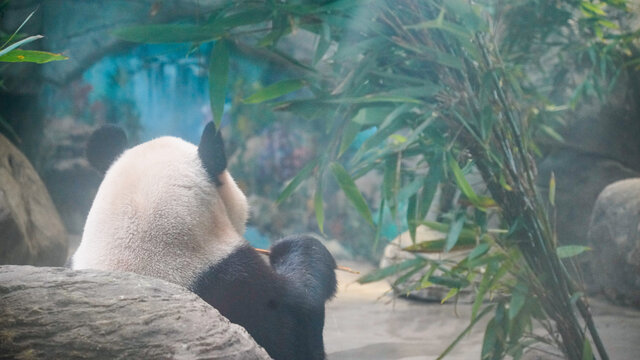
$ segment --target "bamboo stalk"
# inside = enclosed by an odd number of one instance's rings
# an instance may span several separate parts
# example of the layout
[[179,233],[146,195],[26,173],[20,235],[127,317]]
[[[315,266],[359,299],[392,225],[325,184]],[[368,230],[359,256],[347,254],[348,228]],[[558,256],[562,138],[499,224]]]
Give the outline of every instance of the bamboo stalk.
[[[509,161],[507,170],[511,172],[517,190],[511,193],[505,193],[501,187],[491,183],[494,178],[489,166],[483,166],[484,154],[476,149],[472,148],[483,177],[488,184],[491,193],[505,209],[506,214],[514,214],[523,221],[524,238],[530,240],[518,244],[525,259],[535,274],[547,274],[539,278],[544,286],[549,286],[550,292],[539,292],[541,304],[551,319],[553,319],[561,336],[564,353],[571,359],[578,359],[583,357],[583,345],[586,335],[582,330],[569,299],[575,289],[561,263],[553,251],[554,247],[550,236],[548,219],[538,211],[541,206],[535,190],[535,185],[526,148],[521,135],[517,118],[511,110],[511,106],[497,73],[493,71],[492,79],[495,90],[494,95],[506,118],[507,128],[497,129],[496,137],[500,144],[503,153]],[[608,356],[586,305],[580,298],[577,305],[580,314],[586,323],[588,331],[602,360],[607,360]],[[494,67],[488,53],[487,48],[480,33],[475,35],[486,67],[490,69]],[[507,216],[507,223],[514,223],[517,219]],[[510,151],[515,148],[515,158]],[[509,140],[516,143],[513,145],[509,144]]]
[[[336,269],[354,274],[360,274],[360,272],[356,270],[354,270],[348,267],[338,265],[336,268]],[[265,255],[270,255],[270,250],[263,249],[257,248],[253,248],[259,253]]]

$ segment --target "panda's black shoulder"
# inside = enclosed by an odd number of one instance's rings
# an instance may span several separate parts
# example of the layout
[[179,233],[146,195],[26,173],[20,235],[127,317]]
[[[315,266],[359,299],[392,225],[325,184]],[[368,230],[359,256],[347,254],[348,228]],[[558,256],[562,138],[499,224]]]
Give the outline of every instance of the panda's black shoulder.
[[195,278],[191,284],[190,289],[209,303],[223,301],[226,294],[245,293],[250,296],[253,293],[258,294],[261,292],[272,292],[273,288],[269,284],[277,281],[273,277],[272,271],[265,261],[261,259],[259,254],[248,244],[244,244],[236,249],[226,257],[220,261],[206,266]]

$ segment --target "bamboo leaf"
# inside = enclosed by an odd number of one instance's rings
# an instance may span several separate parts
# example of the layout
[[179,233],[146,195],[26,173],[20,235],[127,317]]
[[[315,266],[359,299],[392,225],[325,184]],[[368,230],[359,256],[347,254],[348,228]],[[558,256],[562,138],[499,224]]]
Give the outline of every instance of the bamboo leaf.
[[219,40],[213,47],[210,55],[209,74],[209,87],[210,103],[214,120],[218,129],[220,129],[226,96],[226,86],[228,81],[229,63],[229,48],[226,40]]
[[342,131],[342,137],[339,150],[338,157],[340,157],[347,150],[354,140],[360,131],[361,127],[361,119],[366,117],[367,112],[367,108],[363,108],[358,111],[355,117],[347,122],[344,127]]
[[588,12],[593,14],[602,16],[606,16],[605,12],[600,6],[604,6],[604,4],[600,4],[600,5],[593,4],[587,1],[582,1],[580,4],[581,7]]
[[321,31],[318,37],[318,41],[317,43],[315,52],[312,63],[315,66],[322,58],[325,54],[329,48],[331,44],[331,36],[330,27],[327,23],[323,22],[321,25]]
[[418,211],[418,219],[424,219],[427,215],[432,203],[442,177],[442,166],[441,162],[437,161],[433,161],[430,165],[428,173],[424,180],[421,192],[421,196]]
[[[424,263],[420,263],[413,267],[412,269],[396,279],[393,284],[394,287],[398,287],[398,286],[403,284],[410,280],[412,276],[419,272],[423,270],[423,268],[429,263],[425,262]],[[408,291],[409,293],[411,289],[409,287]]]
[[444,252],[446,253],[450,251],[454,247],[458,241],[461,232],[466,218],[463,212],[459,212],[456,216],[455,220],[452,223],[448,232],[445,244]]
[[460,290],[459,288],[451,288],[450,290],[442,300],[441,299],[441,304],[443,304],[449,299],[458,294]]
[[496,318],[494,317],[489,321],[485,330],[482,347],[481,354],[481,359],[497,359],[496,355],[496,346],[499,340],[498,339],[497,330],[498,332],[498,326],[496,322]]
[[354,58],[372,49],[378,48],[384,45],[389,43],[384,37],[376,37],[374,38],[370,38],[349,46],[339,46],[336,54],[331,57],[335,61],[343,61],[352,58]]
[[467,258],[469,260],[473,260],[485,254],[489,251],[490,247],[490,245],[486,243],[481,243],[472,250],[469,254]]
[[358,117],[354,117],[352,120],[364,126],[373,126],[371,125],[379,126],[391,112],[395,108],[392,106],[377,106],[374,105],[366,107],[366,116]]
[[354,156],[352,161],[355,162],[359,161],[366,151],[382,143],[389,136],[404,126],[403,122],[401,121],[401,117],[411,110],[411,106],[408,104],[402,104],[388,114],[380,126],[375,134],[366,140]]
[[416,238],[417,218],[416,220],[417,203],[416,205],[418,199],[416,194],[413,194],[408,200],[406,215],[406,219],[408,226],[408,228],[412,242],[416,242]]
[[427,85],[395,88],[389,91],[377,95],[381,96],[383,95],[390,96],[397,96],[407,98],[428,98],[433,96],[439,93],[442,89],[442,87],[433,83]]
[[277,98],[284,95],[295,91],[300,89],[305,86],[305,81],[301,79],[291,79],[277,82],[262,89],[251,95],[243,100],[244,103],[249,104],[254,104],[263,102]]
[[[20,31],[29,20],[30,20],[37,10],[37,7],[36,10],[32,11],[25,19],[21,24],[6,41],[6,42],[1,45],[0,49],[4,49],[6,45],[12,41],[13,39]],[[35,35],[36,39],[30,40],[32,41],[37,39],[43,37],[42,35]],[[23,44],[30,42],[29,40],[28,42],[24,42],[21,44],[8,50],[7,52]],[[4,7],[9,0],[6,0],[5,3],[1,4],[0,3],[0,7]],[[4,54],[0,51],[0,55]]]
[[[420,253],[439,253],[444,252],[445,248],[446,240],[443,236],[443,238],[419,242],[403,248],[404,251]],[[450,251],[455,250],[469,249],[475,247],[477,241],[475,235],[471,236],[464,236],[462,235],[469,230],[463,229],[459,238],[456,244]]]
[[491,258],[486,267],[485,272],[476,292],[476,297],[472,306],[472,320],[476,315],[478,310],[482,304],[485,296],[499,280],[507,274],[509,269],[509,264],[506,262],[502,262],[502,258],[496,256]]
[[584,293],[582,292],[577,292],[573,294],[572,295],[570,299],[570,303],[573,305],[575,305],[579,299],[583,297],[584,295]]
[[299,185],[305,180],[309,178],[318,163],[318,159],[314,159],[307,164],[288,184],[282,191],[276,200],[276,204],[278,205],[288,198]]
[[401,188],[397,193],[397,202],[402,203],[408,201],[412,197],[417,194],[421,187],[424,180],[420,177],[416,177],[413,181]]
[[387,157],[384,164],[383,183],[382,187],[383,191],[383,195],[391,212],[392,217],[395,218],[396,216],[397,200],[397,193],[398,189],[397,184],[399,172],[398,163],[398,157],[394,154]]
[[53,61],[59,61],[68,59],[68,57],[61,54],[56,54],[48,52],[41,51],[27,50],[16,49],[0,56],[0,62],[28,62],[41,64]]
[[551,206],[555,206],[556,183],[554,172],[551,172],[551,175],[549,185],[549,201],[551,205]]
[[459,288],[457,289],[463,288],[469,285],[469,282],[465,279],[460,279],[447,276],[430,276],[428,280],[433,284],[445,286],[451,288]]
[[506,190],[509,191],[513,191],[513,189],[506,181],[506,177],[505,179],[504,174],[501,173],[500,175],[499,182],[502,187]]
[[337,1],[328,2],[327,4],[323,5],[316,10],[316,12],[327,12],[340,11],[350,9],[357,6],[362,6],[365,2],[361,0],[335,0]]
[[264,21],[270,16],[271,12],[269,9],[257,8],[253,8],[248,10],[232,14],[222,18],[215,17],[213,22],[208,23],[204,25],[186,24],[162,24],[138,25],[123,27],[115,30],[111,33],[120,39],[127,41],[141,43],[173,43],[196,42],[206,42],[220,39],[229,30],[240,26],[260,23]]
[[562,135],[561,135],[555,130],[551,127],[547,125],[543,124],[540,124],[539,127],[546,135],[561,143],[565,141]]
[[268,8],[258,7],[254,7],[246,10],[234,13],[225,17],[216,19],[211,25],[216,28],[227,30],[236,28],[242,26],[261,23],[270,19],[273,14],[272,10]]
[[472,203],[478,201],[478,197],[477,195],[471,186],[467,181],[463,174],[461,169],[453,156],[449,155],[448,160],[449,167],[454,175],[454,179],[456,183],[462,192]]
[[[432,229],[439,231],[443,233],[449,233],[451,226],[448,224],[430,221],[422,221],[418,224],[424,225]],[[463,228],[460,233],[459,237],[459,241],[472,242],[470,241],[476,242],[478,237],[475,230],[466,228]],[[481,237],[480,236],[480,240],[484,241],[486,235]]]
[[568,258],[576,256],[586,251],[592,250],[591,249],[591,248],[586,246],[574,245],[567,245],[565,246],[560,246],[556,248],[556,252],[558,257],[562,259],[563,258]]
[[456,14],[459,17],[461,25],[462,24],[471,31],[481,31],[486,28],[486,24],[483,20],[482,17],[478,16],[474,10],[474,6],[472,3],[462,0],[447,0],[444,4],[450,13]]
[[616,24],[610,21],[603,19],[599,19],[598,22],[601,25],[607,27],[607,28],[616,30],[620,27]]
[[449,232],[449,225],[447,224],[437,222],[429,221],[423,221],[419,224],[427,226],[432,229],[445,233]]
[[[446,53],[435,48],[427,47],[418,48],[416,47],[411,47],[405,44],[398,44],[413,51],[420,54],[425,60],[437,63],[441,65],[447,66],[455,69],[462,70],[463,66],[463,62],[460,58],[450,54]],[[435,95],[436,92],[430,95]]]
[[363,284],[369,283],[381,280],[387,277],[409,269],[414,267],[423,265],[427,263],[426,260],[419,257],[411,259],[376,270],[361,277],[357,281],[358,283]]
[[316,218],[320,232],[324,234],[323,228],[324,220],[323,198],[322,183],[319,178],[314,197],[314,207]]
[[453,156],[449,154],[448,159],[449,167],[454,175],[454,179],[458,187],[471,203],[475,206],[481,209],[484,209],[488,207],[495,206],[495,202],[491,198],[478,196],[473,189],[464,176],[457,162]]
[[360,97],[343,97],[341,98],[327,99],[323,101],[328,103],[349,104],[358,104],[381,103],[401,103],[420,104],[424,103],[420,100],[415,98],[401,96],[397,96],[385,94],[371,94]]
[[453,35],[464,42],[468,42],[472,35],[467,29],[461,26],[451,22],[439,18],[437,19],[431,20],[416,24],[410,25],[405,26],[406,29],[437,29],[445,31]]
[[277,43],[280,38],[286,34],[292,31],[290,24],[286,15],[282,14],[272,19],[272,30],[268,34],[258,41],[258,46],[261,47],[271,46]]
[[35,36],[31,36],[12,44],[12,45],[8,46],[0,51],[0,56],[7,54],[13,50],[18,48],[18,47],[29,43],[44,37],[41,35],[33,35]]
[[512,290],[511,294],[511,298],[509,306],[508,316],[510,320],[513,320],[518,314],[526,302],[526,298],[528,294],[528,290],[526,286],[522,283],[518,283]]
[[385,204],[385,200],[383,196],[381,196],[380,205],[379,203],[378,212],[378,216],[376,225],[376,231],[373,245],[372,250],[372,254],[376,254],[378,246],[380,240],[381,232],[383,225],[384,214]]
[[202,42],[216,40],[220,38],[224,33],[223,29],[212,26],[204,26],[189,24],[154,24],[150,25],[137,25],[124,27],[114,30],[111,34],[122,40],[139,43],[156,43],[154,44],[169,43]]
[[423,275],[417,288],[417,290],[420,290],[431,286],[434,284],[429,281],[435,272],[435,271],[439,269],[439,264],[436,262],[432,262],[430,267],[428,271]]
[[594,358],[592,348],[588,337],[586,336],[585,335],[584,339],[582,355],[582,360],[593,360]]
[[345,169],[338,163],[332,162],[329,166],[333,173],[336,180],[346,196],[350,201],[359,213],[367,222],[373,226],[375,226],[373,222],[372,216],[369,208],[364,198],[358,189],[354,181]]

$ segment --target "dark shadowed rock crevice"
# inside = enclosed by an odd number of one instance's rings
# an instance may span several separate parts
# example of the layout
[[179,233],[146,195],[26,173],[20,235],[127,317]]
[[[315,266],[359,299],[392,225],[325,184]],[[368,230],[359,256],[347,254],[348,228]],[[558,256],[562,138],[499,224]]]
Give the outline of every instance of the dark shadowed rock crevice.
[[28,266],[0,266],[0,358],[71,359],[270,359],[266,352],[254,342],[246,330],[230,322],[217,311],[192,293],[181,287],[161,280],[128,273],[114,273],[90,270],[74,271],[63,268],[39,268]]

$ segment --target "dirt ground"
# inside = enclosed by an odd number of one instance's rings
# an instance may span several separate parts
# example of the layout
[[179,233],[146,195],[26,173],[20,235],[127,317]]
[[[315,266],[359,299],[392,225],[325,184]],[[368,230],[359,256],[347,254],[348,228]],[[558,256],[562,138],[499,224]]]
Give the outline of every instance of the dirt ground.
[[[384,294],[390,289],[385,281],[364,285],[355,284],[356,275],[338,271],[339,289],[337,296],[327,305],[324,335],[326,352],[329,360],[364,359],[401,359],[405,360],[436,359],[439,355],[468,324],[470,313],[470,305],[460,304],[456,306],[449,304],[429,303],[400,299],[394,299]],[[614,306],[600,300],[591,300],[595,321],[611,360],[640,360],[640,311]],[[479,359],[482,343],[482,333],[487,321],[476,324],[474,328],[445,359],[464,360]],[[340,263],[363,272],[371,271],[372,266],[362,263]]]

